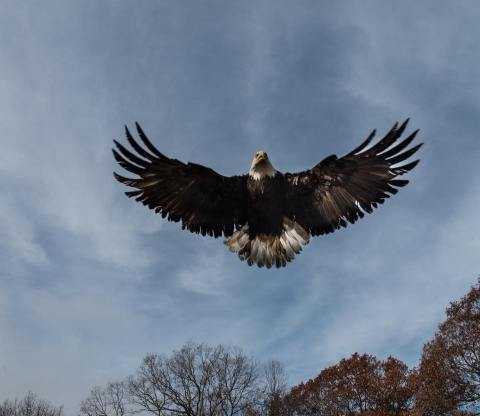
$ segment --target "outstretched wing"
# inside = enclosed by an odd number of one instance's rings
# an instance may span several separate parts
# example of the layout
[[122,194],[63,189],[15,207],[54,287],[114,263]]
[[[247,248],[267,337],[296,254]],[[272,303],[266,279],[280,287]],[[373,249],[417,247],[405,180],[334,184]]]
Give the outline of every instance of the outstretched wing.
[[421,147],[423,143],[417,145],[403,152],[410,144],[418,133],[418,129],[402,141],[398,142],[408,123],[408,118],[399,128],[397,122],[383,139],[365,151],[375,135],[375,129],[364,142],[350,153],[339,159],[335,155],[328,157],[311,169],[303,172],[285,175],[287,183],[287,205],[290,217],[294,219],[314,236],[333,232],[341,227],[346,227],[348,222],[353,223],[359,218],[363,217],[365,212],[369,213],[391,195],[397,193],[397,188],[405,186],[409,181],[396,178],[414,168],[420,160],[397,166],[409,158]]
[[176,222],[182,221],[182,228],[193,232],[217,237],[222,235],[229,236],[239,227],[246,222],[246,176],[224,177],[208,167],[192,163],[184,163],[176,159],[170,159],[158,151],[151,143],[137,122],[136,124],[138,134],[145,147],[140,146],[133,138],[126,126],[126,132],[127,140],[138,155],[134,154],[116,141],[114,142],[118,150],[113,149],[113,153],[116,160],[123,168],[139,177],[135,179],[127,178],[114,173],[115,178],[120,182],[137,190],[126,192],[126,196],[133,197],[169,220]]

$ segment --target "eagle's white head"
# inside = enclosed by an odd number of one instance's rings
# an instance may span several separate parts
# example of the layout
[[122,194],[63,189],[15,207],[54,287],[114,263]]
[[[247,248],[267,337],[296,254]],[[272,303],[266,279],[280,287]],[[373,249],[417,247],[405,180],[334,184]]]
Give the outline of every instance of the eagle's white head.
[[262,179],[266,176],[270,177],[274,177],[277,172],[271,163],[266,152],[264,151],[258,151],[255,155],[250,168],[249,174],[253,179],[258,180]]

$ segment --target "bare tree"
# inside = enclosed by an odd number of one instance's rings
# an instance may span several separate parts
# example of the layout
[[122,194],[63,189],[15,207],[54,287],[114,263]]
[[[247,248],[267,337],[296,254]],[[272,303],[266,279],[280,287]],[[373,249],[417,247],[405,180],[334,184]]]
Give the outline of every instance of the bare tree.
[[0,406],[0,416],[63,416],[63,407],[61,406],[57,407],[49,402],[39,398],[36,394],[29,392],[22,400],[5,400]]
[[287,391],[288,385],[288,380],[284,365],[280,361],[274,360],[270,360],[263,366],[263,370],[265,383],[266,393],[273,396],[280,396],[284,395]]
[[258,386],[258,372],[256,363],[239,349],[222,346],[212,347],[202,344],[195,344],[190,342],[168,357],[153,354],[146,356],[136,375],[130,378],[128,382],[130,401],[141,410],[149,412],[159,416],[176,415],[199,416],[232,416],[241,414],[257,394]]
[[124,416],[129,413],[127,410],[127,392],[125,383],[121,382],[116,382],[112,383],[109,383],[106,388],[95,387],[90,391],[90,396],[81,403],[80,411],[80,415],[85,416]]
[[272,416],[277,416],[282,414],[283,402],[287,392],[288,382],[286,371],[282,363],[276,360],[269,360],[263,367],[264,386],[263,390],[264,408],[263,413]]

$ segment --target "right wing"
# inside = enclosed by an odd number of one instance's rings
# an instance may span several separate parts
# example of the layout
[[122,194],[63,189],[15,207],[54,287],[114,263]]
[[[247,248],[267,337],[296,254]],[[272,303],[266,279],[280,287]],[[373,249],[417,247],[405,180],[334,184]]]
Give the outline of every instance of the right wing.
[[176,159],[170,159],[158,151],[151,143],[137,122],[136,125],[138,134],[146,148],[142,147],[135,141],[126,127],[127,140],[138,155],[134,154],[116,141],[114,142],[118,150],[113,149],[113,153],[117,162],[125,169],[139,177],[134,179],[124,177],[114,173],[115,178],[120,182],[137,190],[126,192],[127,196],[132,197],[141,202],[146,206],[171,221],[182,222],[182,228],[195,233],[217,237],[222,235],[229,236],[238,228],[246,223],[247,210],[246,205],[246,175],[228,177],[220,175],[210,168],[192,163],[184,163]]

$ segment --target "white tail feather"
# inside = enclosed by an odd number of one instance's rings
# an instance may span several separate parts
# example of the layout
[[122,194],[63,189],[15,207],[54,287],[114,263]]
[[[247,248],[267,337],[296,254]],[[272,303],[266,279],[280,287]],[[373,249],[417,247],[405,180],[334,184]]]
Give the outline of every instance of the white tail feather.
[[234,232],[232,236],[225,240],[225,243],[232,252],[237,252],[242,261],[246,260],[250,266],[254,264],[260,267],[266,266],[268,268],[273,266],[282,267],[294,259],[295,255],[300,253],[302,249],[302,245],[308,244],[310,236],[299,224],[285,217],[284,216],[282,233],[279,235],[258,234],[252,241],[249,237],[249,228],[248,224],[244,226],[239,230]]

